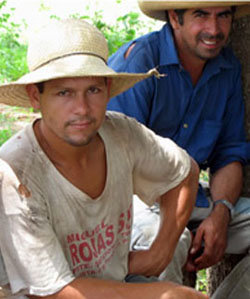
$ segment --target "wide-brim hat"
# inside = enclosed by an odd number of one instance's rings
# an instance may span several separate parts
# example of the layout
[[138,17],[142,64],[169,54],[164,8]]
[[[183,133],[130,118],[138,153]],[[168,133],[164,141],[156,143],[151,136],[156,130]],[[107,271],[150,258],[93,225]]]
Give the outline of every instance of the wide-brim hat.
[[34,31],[30,38],[28,48],[27,59],[30,72],[23,76],[17,81],[0,85],[0,102],[4,104],[15,106],[29,107],[30,103],[26,88],[27,84],[37,83],[60,78],[83,77],[106,77],[112,79],[110,93],[110,97],[113,97],[133,86],[136,83],[153,75],[159,75],[155,69],[151,70],[147,73],[118,73],[107,66],[108,52],[107,42],[101,32],[96,28],[83,20],[75,19],[68,19],[66,20],[54,20]]
[[242,0],[234,1],[216,1],[218,0],[206,1],[200,0],[196,1],[186,0],[188,1],[172,0],[138,0],[139,7],[144,14],[152,18],[164,21],[166,21],[166,16],[165,11],[169,10],[178,9],[192,9],[197,8],[214,7],[233,6],[237,6],[237,8],[234,17],[237,18],[250,14],[250,1],[240,1]]

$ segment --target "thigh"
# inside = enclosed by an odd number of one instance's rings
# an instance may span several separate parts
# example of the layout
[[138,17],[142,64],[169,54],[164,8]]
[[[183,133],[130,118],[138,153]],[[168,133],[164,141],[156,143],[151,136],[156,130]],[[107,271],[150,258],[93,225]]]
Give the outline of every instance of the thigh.
[[235,216],[232,220],[230,224],[231,225],[235,225],[233,224],[237,223],[244,221],[243,222],[248,219],[249,221],[250,217],[250,198],[244,197],[240,197],[237,202],[235,206]]
[[136,196],[134,196],[133,203],[133,208],[134,212],[133,213],[134,219],[132,231],[131,242],[131,250],[139,250],[148,249],[155,238],[157,234],[159,226],[160,218],[159,214],[155,210],[154,212]]
[[213,205],[212,201],[210,197],[207,198],[209,202],[209,207],[201,208],[203,207],[197,207],[195,206],[189,220],[191,222],[200,222],[202,221],[209,216],[213,209]]
[[250,246],[250,199],[248,198],[240,197],[235,206],[235,214],[229,225],[228,232],[228,245],[226,251],[226,253],[240,254],[245,253],[249,250]]
[[247,256],[241,260],[229,274],[220,285],[214,294],[213,293],[212,299],[233,299],[237,298],[242,299],[246,299],[250,298],[250,256]]

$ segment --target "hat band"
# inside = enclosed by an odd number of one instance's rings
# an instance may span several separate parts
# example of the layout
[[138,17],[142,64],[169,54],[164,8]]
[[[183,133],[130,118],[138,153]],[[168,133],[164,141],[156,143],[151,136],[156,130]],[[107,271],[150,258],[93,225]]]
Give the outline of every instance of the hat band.
[[49,60],[33,69],[32,71],[34,71],[50,63],[59,59],[60,59],[71,56],[80,55],[88,55],[97,57],[104,61],[105,64],[107,64],[105,59],[102,57],[94,53],[86,52],[74,52],[74,53],[62,55],[63,56],[59,56],[50,60]]

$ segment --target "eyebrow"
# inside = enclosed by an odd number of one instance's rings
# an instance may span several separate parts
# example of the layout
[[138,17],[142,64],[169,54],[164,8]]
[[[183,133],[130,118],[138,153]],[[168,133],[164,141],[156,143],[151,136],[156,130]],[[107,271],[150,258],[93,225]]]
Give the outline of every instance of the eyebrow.
[[[61,83],[61,84],[54,85],[53,87],[50,87],[54,90],[67,90],[71,91],[76,89],[75,88],[74,86],[70,86],[66,84]],[[107,80],[106,80],[102,82],[93,82],[89,84],[89,88],[90,87],[96,86],[95,87],[107,86]]]
[[[194,11],[193,11],[192,15],[193,13],[193,15],[199,13],[206,15],[208,15],[211,13],[209,12],[208,12],[202,9],[198,9]],[[227,9],[223,11],[222,11],[217,14],[217,16],[220,16],[226,14],[231,14],[232,16],[233,12],[234,11]]]
[[226,10],[224,11],[223,11],[217,14],[219,15],[217,16],[226,15],[224,14],[229,15],[233,15],[233,11],[231,10]]
[[205,15],[208,15],[209,13],[201,9],[196,9],[198,10],[193,11],[192,15],[193,13],[193,15],[199,13],[201,13]]

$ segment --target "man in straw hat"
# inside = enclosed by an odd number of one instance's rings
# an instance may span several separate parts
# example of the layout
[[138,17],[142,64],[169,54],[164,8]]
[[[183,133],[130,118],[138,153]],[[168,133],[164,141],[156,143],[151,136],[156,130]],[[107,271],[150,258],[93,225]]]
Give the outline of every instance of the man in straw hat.
[[[210,266],[220,261],[225,252],[232,253],[245,253],[250,245],[249,227],[250,223],[250,200],[242,198],[237,202],[242,186],[242,166],[246,161],[246,147],[243,121],[244,111],[242,96],[241,75],[240,65],[230,49],[226,47],[233,19],[249,13],[250,1],[198,1],[138,0],[140,8],[147,16],[167,22],[160,31],[150,33],[125,45],[110,58],[109,65],[117,71],[136,72],[143,72],[153,67],[157,67],[160,73],[166,76],[159,79],[153,78],[146,79],[124,93],[112,99],[108,105],[108,109],[120,111],[135,118],[158,134],[172,139],[192,156],[202,169],[210,168],[210,195],[205,193],[205,189],[199,186],[195,209],[190,219],[189,226],[195,233],[186,268],[189,271],[196,271]],[[135,222],[132,240],[132,249],[148,248],[158,227],[157,207],[149,209],[135,199]],[[166,272],[161,277],[181,281],[183,277]],[[182,266],[178,261],[177,253],[177,265]]]
[[[116,73],[106,65],[108,50],[106,41],[98,30],[84,21],[70,20],[55,21],[35,32],[29,44],[28,57],[30,72],[15,82],[0,86],[0,99],[4,104],[30,106],[41,110],[42,118],[35,121],[4,144],[0,151],[1,163],[0,228],[0,243],[3,260],[6,271],[5,276],[1,281],[9,282],[12,292],[17,296],[26,295],[31,298],[39,297],[54,298],[139,298],[199,298],[208,297],[192,289],[167,282],[156,282],[156,278],[145,277],[136,275],[141,264],[151,268],[162,244],[161,233],[150,249],[146,251],[129,253],[129,248],[132,220],[132,196],[135,192],[148,204],[153,204],[159,197],[162,210],[162,232],[171,235],[168,241],[174,248],[189,218],[197,191],[198,167],[186,152],[169,140],[158,136],[132,119],[116,113],[105,113],[109,97],[117,95],[139,81],[157,72],[153,70],[147,74],[136,74]],[[163,253],[160,257],[163,269],[166,266]],[[137,284],[123,282],[142,282]]]

